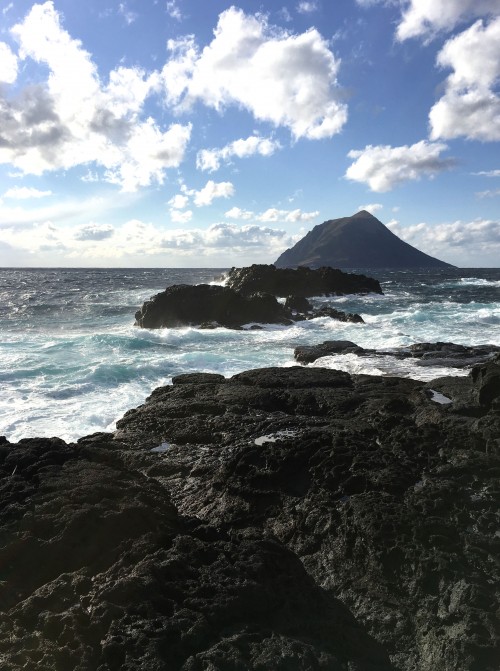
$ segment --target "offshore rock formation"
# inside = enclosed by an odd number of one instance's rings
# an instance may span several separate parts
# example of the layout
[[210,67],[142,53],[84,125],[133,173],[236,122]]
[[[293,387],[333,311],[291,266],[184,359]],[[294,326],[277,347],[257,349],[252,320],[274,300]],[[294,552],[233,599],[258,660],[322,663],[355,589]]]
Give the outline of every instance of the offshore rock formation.
[[448,264],[424,253],[400,239],[369,212],[363,210],[352,216],[331,220],[316,226],[303,238],[279,257],[275,263],[278,268],[293,268],[299,266],[308,266],[312,268],[323,266],[331,266],[338,268],[440,268],[453,267]]
[[377,280],[361,274],[345,273],[333,267],[321,267],[315,270],[303,267],[294,270],[289,268],[277,268],[273,265],[259,264],[254,264],[250,267],[238,268],[233,268],[228,272],[227,286],[245,295],[250,295],[256,292],[265,292],[276,296],[285,297],[291,295],[299,297],[309,297],[323,295],[339,295],[361,293],[383,293]]
[[[231,378],[202,373],[178,376],[172,385],[156,389],[144,405],[125,414],[115,434],[94,434],[69,446],[57,438],[0,443],[0,570],[0,659],[7,670],[105,671],[308,670],[347,671],[497,671],[500,650],[496,616],[500,542],[496,516],[500,487],[500,357],[473,369],[467,378],[442,378],[427,384],[413,380],[349,374],[320,368],[271,368],[244,372]],[[436,391],[452,401],[444,405],[432,399]]]
[[327,307],[314,308],[308,303],[299,303],[297,297],[292,297],[283,305],[271,294],[262,292],[245,295],[231,288],[200,284],[202,285],[173,285],[144,303],[141,309],[137,312],[135,325],[146,328],[178,327],[188,325],[201,326],[205,328],[220,326],[231,328],[240,328],[244,325],[252,323],[282,324],[289,325],[295,321],[320,317],[329,317],[337,320],[363,324],[362,316],[352,313],[347,313]]
[[395,348],[386,351],[363,348],[350,341],[326,341],[320,344],[311,346],[300,346],[294,349],[294,359],[300,363],[311,363],[322,357],[340,354],[354,354],[358,356],[390,356],[398,359],[417,358],[417,364],[423,366],[438,366],[442,365],[455,368],[464,368],[481,363],[485,363],[500,352],[500,347],[494,345],[466,346],[453,343],[418,343],[405,347]]

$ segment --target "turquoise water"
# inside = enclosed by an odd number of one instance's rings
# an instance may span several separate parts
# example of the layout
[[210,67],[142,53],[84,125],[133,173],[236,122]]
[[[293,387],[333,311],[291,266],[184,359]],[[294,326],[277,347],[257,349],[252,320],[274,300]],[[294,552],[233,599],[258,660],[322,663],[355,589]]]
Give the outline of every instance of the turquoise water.
[[[298,345],[318,343],[330,339],[349,339],[366,348],[385,349],[425,341],[450,341],[463,344],[500,344],[500,270],[471,269],[424,272],[364,272],[380,279],[385,295],[353,296],[315,299],[317,303],[326,302],[339,309],[361,313],[366,324],[345,324],[324,318],[298,323],[290,327],[266,326],[263,330],[233,331],[227,329],[201,330],[194,328],[147,330],[134,327],[134,313],[146,299],[171,284],[217,282],[224,269],[0,269],[0,307],[1,331],[0,354],[0,433],[12,440],[33,436],[59,436],[69,441],[96,431],[111,430],[126,410],[143,402],[155,387],[170,383],[173,375],[200,370],[230,375],[253,367],[294,365],[293,350]],[[366,359],[348,355],[325,358],[315,363],[354,372],[404,375],[427,380],[443,374],[464,374],[457,370],[420,368],[412,361],[387,358]]]

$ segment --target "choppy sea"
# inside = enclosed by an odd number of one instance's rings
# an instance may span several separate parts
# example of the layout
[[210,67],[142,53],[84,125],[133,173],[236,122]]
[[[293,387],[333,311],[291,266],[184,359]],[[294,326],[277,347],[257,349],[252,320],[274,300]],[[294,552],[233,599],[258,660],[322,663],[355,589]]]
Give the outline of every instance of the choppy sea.
[[[387,349],[419,342],[445,341],[471,345],[488,344],[500,345],[500,269],[450,269],[424,272],[354,270],[379,278],[385,295],[350,296],[314,299],[342,310],[360,313],[366,324],[342,323],[325,318],[295,323],[292,327],[266,326],[261,330],[234,331],[223,328],[204,330],[193,328],[147,330],[134,327],[134,313],[146,299],[173,284],[217,283],[225,269],[0,269],[0,433],[13,441],[32,436],[55,436],[70,440],[98,431],[111,431],[126,410],[143,402],[155,387],[171,383],[172,376],[185,372],[206,371],[231,375],[250,368],[294,365],[293,350],[296,346],[336,339],[350,340],[366,348]],[[443,375],[467,374],[457,369],[418,367],[413,360],[396,360],[391,357],[359,358],[352,354],[323,358],[314,364],[359,373],[406,376],[426,380]]]

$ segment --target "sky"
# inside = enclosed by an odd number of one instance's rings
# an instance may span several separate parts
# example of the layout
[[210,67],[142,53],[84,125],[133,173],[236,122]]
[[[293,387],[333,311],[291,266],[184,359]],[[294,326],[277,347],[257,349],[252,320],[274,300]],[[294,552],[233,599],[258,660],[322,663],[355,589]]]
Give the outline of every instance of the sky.
[[0,1],[0,266],[63,267],[226,267],[272,262],[317,224],[367,209],[399,236],[426,253],[461,267],[500,267],[500,0],[243,0],[233,5],[221,0],[56,0],[35,4],[24,0]]

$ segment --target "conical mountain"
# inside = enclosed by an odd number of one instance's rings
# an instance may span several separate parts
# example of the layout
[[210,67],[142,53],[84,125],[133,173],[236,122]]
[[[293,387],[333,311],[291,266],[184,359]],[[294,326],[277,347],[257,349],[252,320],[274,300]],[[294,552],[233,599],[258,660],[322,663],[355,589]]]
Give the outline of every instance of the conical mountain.
[[341,268],[441,268],[453,266],[426,254],[400,239],[375,217],[363,209],[355,215],[327,221],[315,227],[303,238],[279,257],[275,263],[277,268],[304,266],[315,268],[326,266]]

